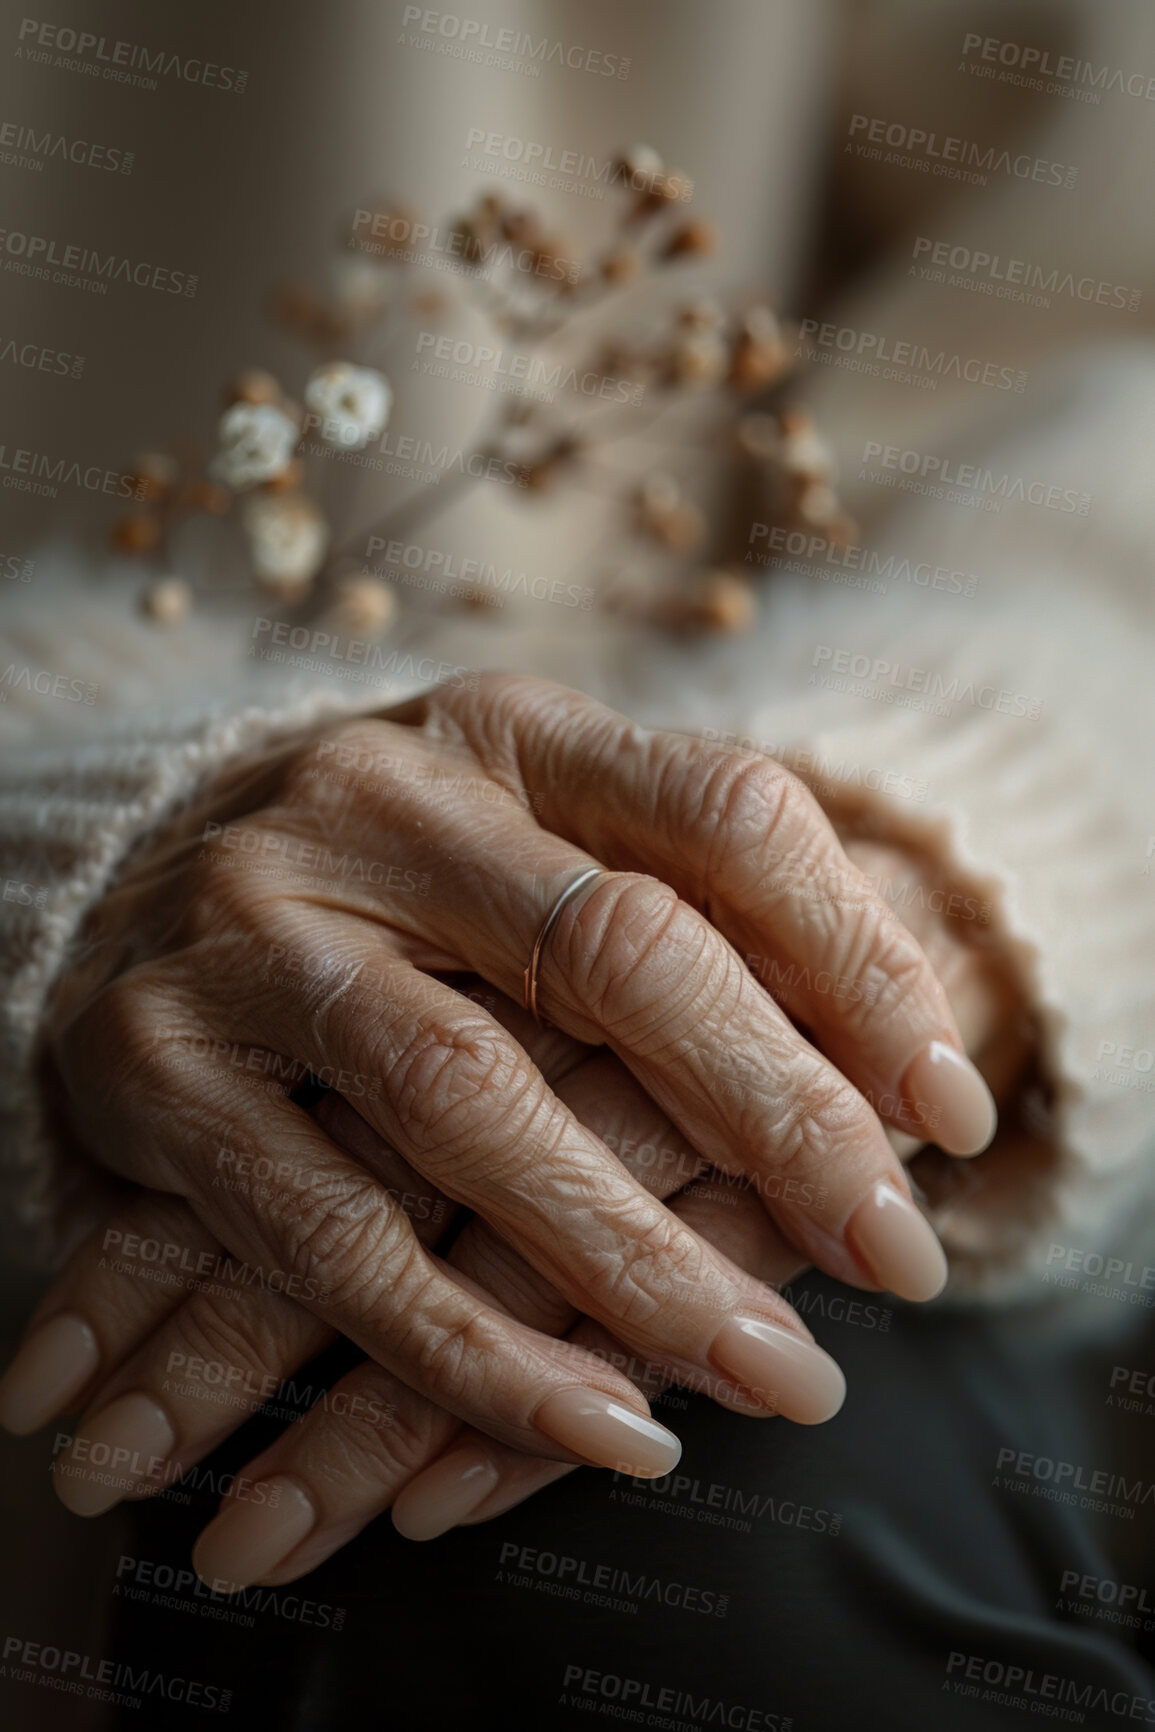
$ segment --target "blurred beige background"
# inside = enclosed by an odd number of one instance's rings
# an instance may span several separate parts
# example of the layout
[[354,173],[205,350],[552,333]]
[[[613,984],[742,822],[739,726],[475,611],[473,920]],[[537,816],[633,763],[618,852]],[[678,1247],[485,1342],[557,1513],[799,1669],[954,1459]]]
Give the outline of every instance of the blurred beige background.
[[[199,277],[195,299],[118,285],[101,297],[4,271],[2,338],[86,357],[80,381],[0,363],[0,443],[119,469],[137,452],[181,436],[211,438],[223,380],[242,366],[265,366],[297,385],[307,369],[304,351],[268,326],[262,307],[270,283],[290,275],[324,286],[340,217],[376,194],[394,194],[436,221],[463,209],[478,183],[461,165],[469,128],[517,134],[600,158],[629,142],[648,142],[695,178],[695,208],[719,222],[724,255],[679,279],[678,293],[717,282],[764,286],[791,313],[814,312],[845,270],[863,269],[858,318],[868,322],[874,285],[905,338],[919,340],[948,318],[956,349],[989,341],[990,307],[980,296],[894,300],[894,267],[871,269],[890,242],[917,229],[924,197],[942,192],[922,176],[880,176],[840,154],[851,108],[992,141],[1035,137],[1037,150],[1080,163],[1080,184],[1063,198],[1063,265],[1121,283],[1150,281],[1149,174],[1155,103],[1121,98],[1086,108],[961,76],[925,79],[924,65],[942,69],[968,29],[1076,51],[1092,37],[1097,58],[1155,73],[1155,14],[1145,0],[977,6],[945,0],[838,5],[816,0],[452,0],[469,20],[578,44],[631,62],[626,80],[548,65],[537,79],[410,46],[404,6],[391,0],[302,0],[162,9],[139,0],[43,0],[42,21],[246,70],[243,95],[166,77],[152,92],[17,57],[24,10],[0,11],[0,121],[136,153],[131,176],[50,160],[40,172],[0,162],[0,228],[155,262]],[[35,1630],[50,1605],[53,1636],[94,1652],[107,1605],[91,1603],[84,1585],[117,1554],[116,1522],[81,1525],[50,1497],[43,1438],[3,1442],[3,1524],[18,1559],[0,1589],[3,1627]],[[501,545],[503,562],[547,569],[562,538],[568,561],[598,535],[587,501],[575,500],[546,517],[476,494],[442,532],[450,541]],[[51,502],[0,487],[0,552],[21,557],[64,529],[99,547],[113,513],[112,502],[72,491]],[[396,428],[463,447],[489,407],[485,392],[419,389],[398,365]],[[1013,248],[1043,207],[1039,188],[1015,181],[994,187],[977,215],[961,195],[952,240]],[[1078,334],[1119,332],[1119,322],[1076,302],[1012,321],[1010,343],[1020,366]],[[832,438],[849,450],[888,420],[887,392],[857,393],[831,371],[814,390]],[[41,1279],[11,1228],[1,1274],[5,1352]],[[599,202],[558,195],[546,206],[580,251],[590,244],[605,214]],[[42,1727],[100,1724],[81,1704],[26,1690],[16,1707]],[[902,399],[907,438],[950,414],[950,391]],[[72,1559],[73,1604],[61,1604],[59,1558]],[[1125,335],[1150,331],[1153,307],[1148,296]],[[368,506],[351,480],[343,504],[360,522]],[[483,327],[455,314],[448,328],[478,337]]]

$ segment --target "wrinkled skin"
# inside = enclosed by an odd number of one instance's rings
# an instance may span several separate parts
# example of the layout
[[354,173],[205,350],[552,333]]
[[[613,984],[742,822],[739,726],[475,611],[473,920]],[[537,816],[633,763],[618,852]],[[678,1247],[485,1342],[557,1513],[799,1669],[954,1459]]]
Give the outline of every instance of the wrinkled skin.
[[[534,1428],[534,1414],[553,1389],[592,1386],[645,1414],[645,1397],[672,1376],[745,1413],[775,1411],[772,1399],[720,1373],[709,1348],[720,1321],[738,1312],[810,1336],[773,1287],[810,1262],[860,1287],[878,1286],[844,1236],[847,1218],[878,1179],[909,1189],[878,1113],[914,1147],[935,1117],[902,1083],[909,1062],[932,1039],[964,1049],[950,1001],[921,946],[849,858],[813,798],[778,764],[674,735],[652,735],[580,695],[532,680],[493,678],[474,693],[436,693],[386,717],[340,724],[244,773],[163,836],[106,897],[54,1011],[53,1046],[79,1136],[104,1164],[150,1190],[130,1206],[137,1227],[292,1276],[288,1293],[140,1293],[147,1284],[102,1274],[86,1247],[36,1315],[81,1307],[101,1337],[101,1369],[85,1396],[89,1415],[123,1389],[151,1389],[173,1346],[282,1377],[340,1332],[371,1356],[345,1382],[391,1417],[388,1426],[317,1411],[254,1465],[322,1486],[322,1524],[271,1579],[290,1580],[336,1549],[468,1426],[453,1448],[481,1451],[499,1474],[481,1520],[583,1459]],[[990,962],[926,917],[916,920],[978,1052],[1010,1015],[1007,985]],[[532,942],[562,889],[591,860],[612,869],[564,908],[542,959],[539,1003],[556,1029],[538,1030],[516,1004]],[[241,1416],[189,1398],[174,1416],[182,1466],[214,1446]],[[862,988],[771,996],[741,959],[752,955]],[[308,1068],[335,1089],[315,1118],[292,1101],[288,1090]],[[430,1250],[456,1204],[474,1214],[443,1263]],[[428,971],[479,976],[466,997]],[[868,873],[879,871],[879,850],[856,845]]]

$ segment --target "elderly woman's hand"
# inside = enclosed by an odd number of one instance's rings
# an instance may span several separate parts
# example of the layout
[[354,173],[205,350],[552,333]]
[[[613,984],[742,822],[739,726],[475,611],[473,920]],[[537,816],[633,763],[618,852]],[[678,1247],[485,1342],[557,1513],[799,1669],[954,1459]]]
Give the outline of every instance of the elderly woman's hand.
[[[189,1482],[197,1463],[252,1412],[300,1397],[296,1373],[332,1340],[332,1331],[301,1305],[260,1285],[245,1266],[228,1260],[183,1201],[142,1192],[91,1237],[38,1308],[29,1339],[86,1330],[93,1350],[75,1437],[55,1458],[55,1486],[64,1503],[79,1513],[96,1513],[124,1497],[145,1497]],[[222,1591],[245,1585],[293,1554],[292,1575],[314,1567],[390,1504],[401,1486],[436,1458],[461,1427],[457,1419],[367,1358],[348,1372],[260,1460],[234,1475],[219,1517],[195,1556],[203,1578]],[[614,1149],[647,1190],[681,1213],[680,1189],[707,1169],[616,1059],[529,1023],[524,1011],[489,994],[494,1012],[524,1044],[561,1101]],[[593,1324],[581,1324],[563,1297],[476,1216],[461,1227],[448,1251],[448,1268],[489,1303],[552,1336],[583,1328],[591,1350],[652,1391],[668,1380],[660,1365],[644,1365]],[[337,1146],[369,1162],[407,1213],[422,1244],[434,1248],[452,1228],[452,1208],[335,1093],[327,1094],[317,1116]],[[705,1238],[727,1239],[736,1210],[743,1211],[744,1231],[730,1242],[760,1279],[797,1260],[751,1192],[716,1174],[716,1195],[692,1194],[695,1225]],[[167,1453],[150,1456],[125,1445],[107,1419],[125,1404],[159,1414],[173,1443]],[[42,1381],[32,1389],[18,1359],[0,1392],[0,1417],[34,1392],[42,1422],[62,1410]],[[450,1494],[434,1500],[445,1527],[501,1477],[485,1463]],[[775,1392],[761,1387],[742,1406],[724,1385],[718,1393],[731,1406],[766,1416],[775,1410]],[[538,1484],[571,1464],[524,1457]],[[276,1177],[263,1172],[240,1177],[240,1184],[267,1187]],[[428,1527],[430,1497],[420,1498]]]
[[[303,1361],[329,1343],[332,1332],[299,1305],[248,1281],[252,1271],[228,1264],[186,1205],[145,1193],[91,1239],[40,1306],[31,1334],[88,1331],[95,1366],[81,1395],[85,1409],[72,1446],[57,1457],[57,1487],[73,1508],[104,1506],[123,1494],[141,1497],[194,1474],[198,1460],[248,1415],[280,1397],[301,1401],[295,1375]],[[392,1503],[396,1525],[410,1538],[428,1539],[459,1522],[491,1519],[572,1468],[501,1446],[410,1390],[369,1359],[325,1392],[304,1418],[237,1474],[195,1556],[202,1578],[222,1593],[258,1580],[282,1585],[315,1567]],[[484,1003],[526,1050],[560,1100],[683,1220],[757,1278],[778,1285],[800,1272],[801,1259],[773,1225],[748,1182],[721,1176],[691,1150],[616,1059],[534,1025],[518,1007],[483,989]],[[919,863],[891,848],[850,842],[848,852],[896,901],[934,962],[968,1039],[1000,1097],[1010,1091],[1027,1054],[1021,999],[997,948],[967,942],[949,919],[928,909]],[[526,1323],[560,1333],[621,1368],[651,1397],[668,1381],[660,1365],[641,1363],[596,1324],[575,1320],[571,1306],[476,1218],[454,1238],[448,1263]],[[432,1248],[452,1229],[452,1206],[381,1140],[338,1094],[327,1093],[317,1115],[336,1143],[374,1168],[411,1219],[418,1238]],[[100,1447],[104,1411],[126,1395],[157,1407],[175,1439],[171,1457],[145,1463]],[[267,1188],[276,1172],[236,1172],[234,1184]],[[42,1384],[36,1391],[42,1421],[62,1410]],[[0,1417],[7,1416],[12,1377],[0,1392]],[[770,1412],[769,1391],[755,1411]]]
[[[1000,1106],[1012,1100],[1033,1058],[1037,1038],[1016,973],[1002,947],[969,918],[974,900],[950,893],[920,855],[878,840],[851,840],[845,848],[919,940],[943,984],[968,1046]],[[554,1461],[532,1458],[464,1428],[424,1471],[408,1475],[393,1467],[365,1475],[365,1485],[345,1497],[345,1508],[384,1509],[380,1480],[386,1479],[395,1525],[410,1539],[430,1539],[457,1524],[491,1520],[572,1470]],[[681,1218],[751,1272],[779,1287],[804,1272],[805,1264],[768,1219],[752,1188],[709,1171],[694,1176],[671,1202]],[[913,1160],[950,1210],[951,1192],[961,1179],[1006,1192],[1006,1207],[1015,1207],[1014,1175],[998,1142],[985,1157],[961,1169],[916,1137],[894,1131],[890,1140],[904,1160]],[[316,1483],[325,1483],[329,1464],[340,1460],[345,1437],[327,1414],[313,1412],[296,1435],[288,1434],[249,1466],[252,1474],[303,1471]],[[645,1154],[641,1170],[680,1180],[671,1127],[647,1121],[647,1103],[618,1094],[618,1111],[637,1122]],[[628,1366],[652,1399],[666,1384],[659,1368],[632,1362],[599,1327],[584,1320],[571,1330],[571,1338]],[[330,1554],[321,1528],[269,1574],[277,1584],[294,1579]],[[207,1564],[231,1527],[228,1503],[197,1555]],[[1012,1129],[1016,1167],[1032,1152],[1021,1125]],[[606,1111],[603,1099],[585,1103],[581,1069],[574,1074],[580,1110]]]
[[[539,1001],[552,1022],[583,1042],[608,1044],[694,1147],[725,1172],[748,1177],[783,1235],[808,1261],[849,1282],[923,1299],[940,1290],[946,1266],[878,1120],[928,1135],[954,1153],[975,1152],[993,1131],[991,1097],[969,1063],[945,996],[919,947],[846,857],[816,802],[779,766],[677,736],[648,733],[575,692],[523,678],[488,678],[477,693],[434,693],[382,719],[345,723],[250,773],[131,870],[102,905],[89,952],[65,981],[52,1041],[80,1137],[115,1172],[187,1199],[207,1231],[429,1400],[521,1451],[657,1474],[677,1459],[677,1441],[650,1420],[636,1387],[606,1361],[518,1322],[428,1253],[373,1164],[341,1150],[287,1092],[306,1069],[330,1082],[421,1176],[477,1213],[535,1271],[639,1357],[748,1411],[751,1391],[773,1391],[773,1409],[812,1422],[837,1409],[842,1379],[784,1302],[668,1211],[561,1102],[501,1023],[428,972],[465,968],[517,996],[536,938],[562,892],[588,867],[608,868],[564,906],[540,957]],[[790,975],[812,1047],[741,960],[745,952]],[[113,1415],[139,1450],[164,1454],[170,1440],[142,1410]],[[266,1161],[280,1177],[265,1193],[229,1185],[236,1164]]]

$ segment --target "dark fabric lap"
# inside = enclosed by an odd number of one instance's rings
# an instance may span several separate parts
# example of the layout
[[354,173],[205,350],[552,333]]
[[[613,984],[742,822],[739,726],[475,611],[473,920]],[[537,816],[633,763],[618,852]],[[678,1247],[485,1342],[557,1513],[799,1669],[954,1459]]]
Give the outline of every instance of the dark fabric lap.
[[[582,1469],[503,1518],[420,1547],[400,1540],[385,1517],[309,1578],[244,1609],[176,1594],[177,1607],[119,1598],[112,1654],[231,1689],[230,1719],[300,1732],[374,1728],[730,1727],[745,1732],[838,1732],[855,1727],[976,1732],[1042,1723],[1120,1728],[1155,1723],[1155,1398],[1136,1398],[1117,1370],[1155,1372],[1155,1313],[1130,1297],[1070,1299],[1007,1311],[921,1311],[811,1277],[793,1289],[816,1336],[844,1365],[850,1390],[842,1414],[821,1428],[744,1420],[680,1394],[657,1410],[686,1446],[678,1474],[653,1486]],[[181,1568],[214,1500],[205,1492],[183,1508],[166,1498],[136,1508],[138,1556]],[[241,1466],[275,1429],[258,1419],[212,1461],[219,1470]],[[194,1712],[159,1703],[120,1713],[125,1726],[195,1724]]]

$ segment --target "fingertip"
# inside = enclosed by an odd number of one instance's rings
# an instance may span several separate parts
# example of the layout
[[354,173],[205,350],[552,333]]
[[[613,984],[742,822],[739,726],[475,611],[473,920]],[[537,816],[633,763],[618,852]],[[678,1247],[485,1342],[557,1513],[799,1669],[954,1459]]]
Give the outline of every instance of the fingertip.
[[943,1291],[948,1277],[948,1263],[937,1234],[912,1199],[886,1178],[876,1183],[851,1214],[846,1230],[847,1243],[866,1269],[884,1288],[911,1302],[927,1302]]
[[990,1089],[970,1058],[949,1043],[937,1039],[929,1042],[908,1066],[903,1083],[903,1095],[915,1106],[935,1142],[950,1154],[971,1159],[990,1146],[997,1128],[997,1107]]
[[678,1437],[648,1416],[608,1395],[605,1391],[590,1387],[573,1387],[556,1390],[535,1413],[533,1423],[548,1438],[595,1466],[607,1467],[640,1478],[660,1478],[677,1466],[683,1449]]
[[279,1565],[318,1526],[319,1516],[315,1503],[300,1483],[281,1474],[253,1484],[246,1496],[235,1495],[227,1498],[216,1516],[200,1534],[191,1552],[193,1567],[201,1580],[218,1592],[232,1594],[256,1582]]
[[465,1445],[452,1450],[423,1470],[401,1490],[392,1507],[391,1518],[394,1528],[405,1539],[421,1543],[439,1537],[471,1516],[498,1486],[500,1475],[497,1466],[481,1445]]
[[63,1313],[38,1326],[21,1345],[0,1381],[0,1427],[19,1437],[31,1434],[68,1408],[94,1376],[99,1364],[99,1347],[93,1331],[84,1318],[72,1313]]

